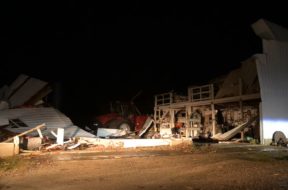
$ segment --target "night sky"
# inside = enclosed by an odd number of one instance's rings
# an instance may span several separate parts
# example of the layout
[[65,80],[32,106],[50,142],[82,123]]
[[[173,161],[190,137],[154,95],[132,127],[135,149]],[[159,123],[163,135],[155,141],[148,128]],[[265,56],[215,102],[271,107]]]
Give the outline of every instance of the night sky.
[[20,4],[1,3],[2,27],[5,33],[2,37],[1,69],[0,84],[9,84],[21,73],[51,82],[56,90],[50,98],[53,104],[53,95],[57,93],[59,109],[71,117],[73,121],[77,123],[78,119],[108,112],[109,100],[129,100],[142,89],[142,94],[134,101],[143,113],[152,113],[154,100],[152,95],[173,90],[185,93],[188,85],[205,84],[214,77],[225,74],[230,70],[240,66],[240,62],[261,51],[261,42],[251,29],[251,24],[261,18],[274,22],[288,28],[288,13],[285,9],[284,1],[274,5],[262,2],[262,4],[240,3],[235,2],[222,4],[205,2],[201,4],[197,3],[186,4],[182,3],[158,3],[151,4],[134,1],[130,3],[121,3],[93,4],[73,1],[52,3],[48,2],[42,2],[38,4],[30,3],[25,1]]

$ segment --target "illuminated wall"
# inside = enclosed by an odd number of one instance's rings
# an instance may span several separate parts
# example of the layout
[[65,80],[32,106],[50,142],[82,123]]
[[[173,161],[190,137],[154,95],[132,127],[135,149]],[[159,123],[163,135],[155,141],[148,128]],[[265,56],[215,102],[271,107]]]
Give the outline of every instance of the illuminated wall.
[[256,35],[262,39],[263,53],[255,56],[257,65],[257,69],[260,86],[260,89],[262,104],[260,112],[260,129],[262,137],[261,140],[263,144],[270,144],[274,131],[282,131],[288,138],[288,29],[276,24],[263,19],[261,19],[251,25]]
[[257,70],[259,79],[261,96],[262,102],[262,132],[264,140],[265,141],[261,142],[266,144],[270,143],[274,132],[277,131],[282,131],[288,138],[288,43],[272,40],[267,40],[263,39],[263,54],[257,55]]

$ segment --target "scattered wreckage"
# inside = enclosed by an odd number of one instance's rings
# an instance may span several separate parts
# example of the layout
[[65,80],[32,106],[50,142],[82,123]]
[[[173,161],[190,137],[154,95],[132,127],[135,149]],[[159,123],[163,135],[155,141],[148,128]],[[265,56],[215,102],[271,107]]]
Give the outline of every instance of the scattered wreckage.
[[[97,131],[95,134],[95,128],[92,130],[88,128],[86,130],[74,125],[70,119],[58,110],[52,107],[46,107],[41,104],[45,103],[41,100],[52,91],[47,82],[21,74],[10,86],[4,86],[0,91],[0,157],[18,154],[20,150],[40,150],[44,151],[59,150],[69,150],[74,149],[83,145],[90,146],[111,147],[124,147],[122,148],[170,145],[172,142],[168,139],[139,139],[153,127],[153,119],[147,116],[143,121],[140,128],[138,127],[136,132],[119,128],[101,128],[97,127]],[[128,139],[123,139],[124,136]]]
[[[201,124],[202,112],[192,112],[188,122],[193,128],[197,128],[196,133],[192,131],[185,133],[185,137],[174,129],[181,125],[180,129],[190,130],[186,125],[187,121],[180,108],[173,108],[173,102],[169,102],[169,107],[165,102],[159,103],[159,101],[165,101],[165,96],[162,100],[159,95],[155,95],[155,113],[154,118],[144,115],[136,115],[136,117],[131,118],[131,108],[135,109],[132,102],[129,106],[118,103],[116,109],[123,111],[116,114],[109,114],[96,118],[103,123],[95,123],[91,126],[87,126],[83,129],[74,125],[70,119],[58,110],[52,107],[47,107],[43,106],[43,98],[49,94],[52,90],[47,82],[25,75],[21,75],[9,86],[4,86],[0,91],[0,143],[0,156],[7,155],[11,155],[19,153],[19,149],[24,150],[40,150],[44,151],[61,150],[68,150],[90,146],[103,147],[115,147],[128,148],[170,145],[176,142],[182,142],[183,139],[199,138],[198,128],[197,124]],[[231,130],[218,136],[214,134],[213,138],[217,140],[228,140],[253,121],[248,121]],[[167,122],[167,117],[174,113],[178,117],[172,123]],[[211,117],[213,112],[210,111]],[[195,99],[194,94],[191,95]],[[124,123],[127,125],[119,125]]]
[[[76,136],[89,137],[94,137],[96,136],[74,125],[70,119],[58,110],[52,107],[47,107],[43,106],[43,98],[47,96],[52,90],[47,82],[22,74],[16,78],[16,80],[9,86],[3,86],[0,90],[0,143],[0,156],[5,155],[9,149],[8,154],[13,154],[19,151],[18,145],[21,145],[20,149],[32,149],[39,148],[44,143],[53,142],[53,139],[57,139],[57,144],[62,144],[59,140],[62,133],[63,139],[69,139]],[[9,141],[15,141],[12,143]]]
[[[96,122],[92,125],[81,128],[74,125],[70,119],[58,110],[52,107],[44,107],[42,99],[52,91],[47,82],[24,75],[20,75],[10,86],[5,86],[0,89],[0,143],[0,156],[7,155],[13,155],[19,153],[19,149],[24,150],[39,150],[43,151],[62,150],[70,150],[78,148],[83,148],[91,146],[102,147],[119,147],[124,148],[158,146],[175,144],[187,141],[203,139],[214,140],[215,142],[228,140],[241,133],[241,140],[246,129],[256,129],[259,123],[258,110],[257,103],[259,103],[260,96],[257,90],[259,86],[255,72],[250,72],[250,77],[254,82],[247,80],[241,81],[237,79],[248,69],[256,71],[250,68],[251,63],[245,61],[241,69],[231,72],[226,78],[221,80],[221,84],[217,83],[196,87],[188,87],[188,96],[179,96],[174,93],[159,94],[155,96],[154,118],[147,116],[131,117],[131,111],[122,112],[130,106],[118,104],[118,109],[123,111],[115,115],[108,114],[97,118],[102,123]],[[230,88],[230,83],[237,84],[234,88]],[[255,134],[253,138],[257,138],[257,129]],[[216,90],[217,84],[220,88]],[[228,124],[229,128],[224,128]]]
[[[0,157],[5,153],[5,145],[13,153],[20,150],[15,146],[26,144],[26,149],[45,147],[46,151],[54,148],[71,149],[78,147],[82,144],[108,147],[109,145],[127,147],[164,145],[171,143],[172,139],[189,139],[198,140],[227,141],[237,136],[237,140],[264,144],[271,141],[273,145],[287,146],[288,140],[283,132],[287,131],[287,125],[278,119],[286,118],[285,95],[280,91],[270,93],[272,85],[276,89],[281,88],[284,81],[276,85],[270,81],[271,76],[277,79],[280,70],[272,70],[275,64],[283,67],[281,73],[285,74],[287,55],[274,53],[287,50],[287,29],[262,19],[253,24],[252,29],[263,40],[263,54],[258,54],[242,62],[241,67],[232,71],[225,76],[216,78],[205,85],[188,87],[186,96],[171,92],[155,95],[154,117],[143,117],[139,126],[139,120],[131,118],[129,114],[105,115],[96,120],[87,128],[82,129],[74,125],[70,119],[56,109],[49,107],[43,107],[43,100],[52,90],[47,82],[25,75],[20,75],[11,85],[0,88],[0,143]],[[277,121],[263,120],[263,116],[269,119],[273,112],[277,112]],[[262,81],[261,88],[263,92],[270,92],[260,94],[260,85],[258,81]],[[267,101],[280,97],[279,102]],[[6,142],[8,138],[15,143]],[[261,72],[256,72],[260,68]],[[146,134],[152,132],[150,136]],[[144,136],[149,139],[143,139]]]
[[186,95],[179,94],[174,91],[161,94],[155,95],[154,117],[155,123],[158,128],[169,136],[174,136],[176,135],[188,138],[190,137],[196,141],[225,141],[230,140],[236,136],[237,140],[246,141],[254,141],[256,144],[260,139],[259,114],[259,104],[261,101],[260,90],[255,61],[250,59],[243,62],[240,68],[231,71],[228,75],[216,78],[205,85],[188,87]]

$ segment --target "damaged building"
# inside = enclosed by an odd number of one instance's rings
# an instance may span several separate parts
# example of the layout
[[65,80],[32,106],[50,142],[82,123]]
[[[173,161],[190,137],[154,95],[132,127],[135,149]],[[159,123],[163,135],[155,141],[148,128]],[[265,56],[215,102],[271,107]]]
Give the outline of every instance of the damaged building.
[[[84,137],[94,137],[96,136],[74,125],[70,119],[58,110],[52,107],[47,106],[43,100],[52,90],[49,83],[23,74],[20,74],[12,84],[8,86],[6,85],[1,88],[0,93],[0,142],[7,141],[7,138],[15,136],[29,132],[27,139],[22,139],[22,144],[26,143],[26,150],[35,147],[40,147],[43,142],[43,137],[57,140],[57,134],[59,129],[63,129],[63,139],[67,139],[79,136]],[[11,146],[13,145],[0,143],[2,151],[7,146]],[[40,129],[36,126],[46,126]],[[27,147],[27,143],[31,145],[31,147]],[[38,130],[34,130],[35,126]]]
[[[227,132],[250,120],[254,120],[259,114],[259,107],[260,97],[256,66],[255,62],[248,60],[243,62],[241,68],[231,71],[226,77],[217,79],[206,85],[188,87],[187,94],[189,95],[180,97],[175,93],[171,92],[157,95],[155,97],[154,119],[160,129],[159,131],[171,128],[173,132],[179,135],[187,137],[200,137],[206,138],[215,137],[216,134]],[[259,126],[254,122],[249,131],[245,131],[258,140],[260,136],[259,130]],[[229,140],[230,136],[224,137],[216,139]]]
[[[35,137],[36,141],[31,140],[31,144],[39,146],[43,145],[43,136],[54,140],[55,145],[63,145],[63,140],[78,137],[80,138],[72,144],[71,149],[82,144],[108,146],[112,145],[124,147],[139,147],[169,145],[173,143],[171,139],[211,139],[217,141],[224,141],[233,140],[267,144],[281,140],[287,144],[286,136],[288,135],[288,105],[286,84],[288,69],[288,30],[273,23],[261,19],[252,25],[254,32],[262,39],[263,53],[254,55],[243,61],[238,69],[233,70],[226,75],[213,79],[206,85],[188,87],[185,96],[172,92],[155,95],[154,114],[153,119],[145,115],[138,115],[143,121],[140,126],[139,120],[135,120],[134,136],[130,135],[130,127],[122,123],[116,122],[115,118],[119,119],[119,115],[115,116],[107,115],[102,118],[112,118],[111,122],[99,126],[93,125],[90,132],[75,126],[71,120],[57,109],[47,106],[43,100],[52,90],[47,82],[21,74],[11,85],[0,88],[0,142],[7,141],[7,137],[17,137],[29,133],[29,137]],[[0,143],[0,155],[4,146],[14,146],[19,143],[17,139],[11,144]],[[125,126],[129,134],[129,139],[123,139],[122,133]],[[155,139],[142,139],[146,137]],[[121,110],[125,109],[122,105]]]
[[270,144],[275,137],[275,133],[279,132],[283,136],[288,135],[287,112],[288,114],[287,92],[286,85],[288,69],[288,30],[280,26],[265,20],[261,19],[252,25],[252,27],[257,36],[262,39],[263,53],[254,55],[242,62],[240,68],[232,71],[224,77],[220,77],[203,86],[192,86],[188,88],[186,96],[180,96],[173,92],[161,94],[155,96],[154,116],[155,122],[161,133],[169,136],[178,135],[195,138],[210,137],[219,140],[229,140],[236,136],[243,140],[253,139],[257,142],[264,144]]
[[50,131],[57,130],[57,128],[62,128],[66,129],[64,136],[66,138],[70,138],[79,135],[90,137],[95,135],[90,134],[74,125],[70,119],[58,110],[50,106],[47,106],[43,100],[52,90],[49,83],[23,74],[20,74],[14,81],[11,85],[2,87],[0,91],[0,128],[2,132],[8,132],[17,134],[28,130],[40,124],[45,123],[47,131],[44,131],[44,135],[51,136]]

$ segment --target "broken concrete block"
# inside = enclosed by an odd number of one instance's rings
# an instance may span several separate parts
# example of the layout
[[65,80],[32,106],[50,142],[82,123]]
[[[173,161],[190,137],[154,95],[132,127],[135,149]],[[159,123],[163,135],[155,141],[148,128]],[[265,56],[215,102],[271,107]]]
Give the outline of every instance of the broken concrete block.
[[15,147],[14,143],[0,143],[0,157],[4,157],[11,156],[15,155],[14,148]]

